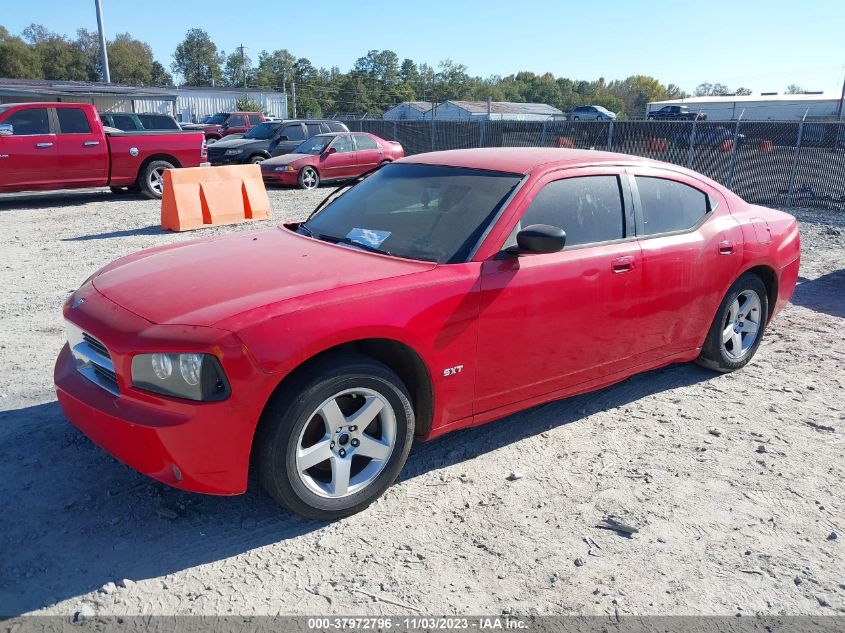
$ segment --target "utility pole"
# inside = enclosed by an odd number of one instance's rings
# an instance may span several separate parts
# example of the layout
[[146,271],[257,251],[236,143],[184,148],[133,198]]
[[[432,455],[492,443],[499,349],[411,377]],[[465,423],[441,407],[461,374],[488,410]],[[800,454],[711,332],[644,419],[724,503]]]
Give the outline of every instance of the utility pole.
[[291,82],[292,104],[292,114],[294,119],[298,118],[297,117],[296,91],[296,86],[295,82]]
[[105,32],[102,13],[101,0],[95,0],[95,4],[97,17],[99,36],[100,55],[101,61],[103,82],[107,83],[111,83]]
[[242,43],[238,48],[240,52],[241,56],[242,69],[243,83],[243,87],[246,88],[247,86],[247,71],[245,63],[245,55],[244,50],[245,48]]
[[839,102],[837,114],[837,120],[841,122],[843,111],[843,103],[845,103],[845,78],[843,78],[843,83],[841,95]]

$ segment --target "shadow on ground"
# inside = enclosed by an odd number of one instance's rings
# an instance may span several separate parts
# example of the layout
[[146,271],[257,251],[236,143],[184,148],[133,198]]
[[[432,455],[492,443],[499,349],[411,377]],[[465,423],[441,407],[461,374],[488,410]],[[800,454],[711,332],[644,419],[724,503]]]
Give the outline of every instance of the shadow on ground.
[[119,230],[107,232],[84,235],[64,239],[61,241],[84,241],[125,237],[145,235],[152,235],[171,234],[174,232],[163,229],[158,225],[149,225],[151,226],[133,229]]
[[[68,424],[55,401],[0,413],[0,498],[4,499],[6,525],[0,529],[0,609],[3,615],[16,615],[95,590],[110,581],[150,579],[232,556],[266,545],[280,542],[323,528],[325,524],[302,520],[280,508],[251,480],[249,493],[236,497],[212,497],[181,492],[149,480],[112,459]],[[653,371],[596,392],[540,406],[479,428],[462,431],[415,447],[399,480],[404,482],[432,470],[458,463],[553,428],[573,423],[596,411],[619,409],[645,396],[709,379],[715,375],[690,363]]]
[[61,190],[57,191],[31,192],[8,194],[0,194],[0,211],[19,209],[24,206],[28,210],[76,207],[89,203],[96,203],[111,200],[133,200],[144,201],[149,200],[140,194],[126,194],[117,196],[108,189],[102,189]]
[[845,268],[824,275],[814,280],[799,277],[797,285],[791,301],[793,304],[805,307],[815,311],[838,317],[845,318]]

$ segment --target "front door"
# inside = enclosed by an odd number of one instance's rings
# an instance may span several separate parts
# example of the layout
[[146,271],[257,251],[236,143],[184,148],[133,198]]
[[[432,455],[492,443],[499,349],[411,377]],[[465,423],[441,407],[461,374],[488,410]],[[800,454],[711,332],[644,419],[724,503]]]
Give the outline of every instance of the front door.
[[637,362],[637,334],[631,327],[639,312],[641,277],[640,247],[636,240],[627,179],[609,167],[561,171],[540,181],[529,194],[519,221],[505,245],[515,242],[516,231],[536,223],[561,227],[567,234],[567,244],[562,252],[514,257],[500,255],[483,263],[482,274],[475,414],[585,383],[624,370]]
[[18,190],[34,189],[50,187],[61,182],[57,173],[58,159],[55,135],[51,133],[49,110],[45,108],[26,108],[13,112],[4,118],[0,118],[0,123],[13,125],[13,134],[8,136],[0,136],[0,189],[4,188]]
[[334,138],[325,152],[321,155],[318,169],[322,180],[339,180],[351,178],[356,175],[356,153],[351,134],[340,134]]
[[271,146],[271,155],[276,156],[290,153],[306,140],[306,134],[302,123],[296,122],[283,125],[278,132]]

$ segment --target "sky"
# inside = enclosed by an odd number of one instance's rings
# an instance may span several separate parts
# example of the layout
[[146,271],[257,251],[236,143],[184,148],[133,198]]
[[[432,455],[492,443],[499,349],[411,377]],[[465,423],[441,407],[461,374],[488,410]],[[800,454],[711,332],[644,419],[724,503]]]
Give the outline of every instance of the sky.
[[[189,28],[203,28],[227,54],[242,43],[254,61],[260,51],[284,48],[320,67],[337,66],[345,72],[370,49],[391,49],[400,57],[436,65],[446,57],[466,65],[472,76],[507,75],[523,70],[578,79],[621,79],[634,74],[650,75],[691,92],[700,82],[722,83],[733,89],[743,86],[757,92],[782,91],[793,82],[807,90],[840,91],[845,71],[845,0],[782,1],[734,0],[677,0],[670,2],[605,0],[570,2],[563,0],[487,0],[427,0],[423,2],[364,0],[357,3],[322,0],[316,4],[272,1],[192,0],[102,0],[107,36],[125,32],[152,45],[155,57],[169,69],[174,49]],[[15,34],[31,23],[39,23],[54,31],[73,36],[78,27],[97,30],[94,0],[28,0],[2,16],[0,23]]]

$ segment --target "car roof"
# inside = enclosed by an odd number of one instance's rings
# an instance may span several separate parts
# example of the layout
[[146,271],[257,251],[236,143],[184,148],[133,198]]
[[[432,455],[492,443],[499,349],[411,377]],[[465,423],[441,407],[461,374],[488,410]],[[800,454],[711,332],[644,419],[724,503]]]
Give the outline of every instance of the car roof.
[[625,154],[591,150],[552,148],[500,147],[440,151],[414,155],[400,159],[395,162],[438,165],[470,168],[513,173],[526,174],[542,166],[570,167],[600,163],[627,164],[648,164],[663,167],[663,163]]

